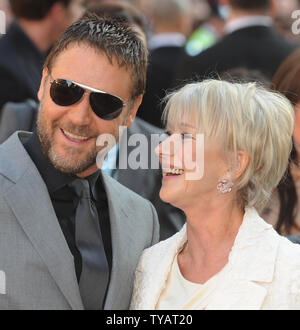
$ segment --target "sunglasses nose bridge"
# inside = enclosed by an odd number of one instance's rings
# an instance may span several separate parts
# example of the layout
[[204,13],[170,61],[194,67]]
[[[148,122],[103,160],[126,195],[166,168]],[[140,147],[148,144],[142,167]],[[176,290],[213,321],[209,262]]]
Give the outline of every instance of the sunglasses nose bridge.
[[86,86],[80,85],[77,83],[73,83],[80,89],[81,89],[82,92],[83,90],[82,97],[85,95],[88,95],[92,92],[88,89],[84,87]]
[[75,103],[70,106],[69,111],[70,119],[73,123],[75,125],[81,126],[86,125],[90,125],[91,121],[91,115],[93,112],[90,105],[90,92],[88,91],[84,91],[84,92],[79,100]]

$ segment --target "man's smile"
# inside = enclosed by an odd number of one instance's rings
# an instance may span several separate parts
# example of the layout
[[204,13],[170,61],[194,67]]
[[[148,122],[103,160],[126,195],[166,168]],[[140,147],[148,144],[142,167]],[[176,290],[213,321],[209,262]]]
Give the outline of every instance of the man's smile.
[[66,139],[72,142],[79,143],[81,144],[86,142],[90,140],[92,138],[75,134],[70,132],[66,130],[60,129],[62,133]]

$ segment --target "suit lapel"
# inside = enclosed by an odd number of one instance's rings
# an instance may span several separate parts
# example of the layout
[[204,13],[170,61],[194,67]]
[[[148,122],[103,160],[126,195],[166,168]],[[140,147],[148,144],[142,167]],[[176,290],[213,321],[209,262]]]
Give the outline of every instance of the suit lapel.
[[245,215],[229,257],[228,268],[223,282],[211,297],[210,302],[206,309],[225,309],[248,310],[261,309],[268,290],[263,286],[273,281],[276,258],[279,241],[277,233],[273,230],[271,225],[267,224],[264,220],[260,218],[257,212],[254,208],[246,208]]
[[[145,251],[146,256],[144,256],[146,264],[142,261],[136,270],[136,281],[139,277],[139,287],[136,286],[132,301],[131,309],[151,310],[155,309],[167,281],[174,259],[182,248],[186,241],[186,224],[180,231],[168,239]],[[146,271],[144,271],[144,267],[146,267]]]
[[[35,166],[24,149],[19,139],[19,134],[21,139],[29,135],[20,133],[13,136],[7,143],[2,145],[0,158],[8,161],[1,163],[0,173],[4,174],[12,182],[11,186],[3,196],[34,247],[47,267],[51,275],[58,287],[73,309],[83,309],[76,277],[73,258],[60,227],[56,216],[45,184]],[[15,164],[21,164],[20,166]]]
[[133,205],[128,205],[128,200],[125,200],[119,190],[117,189],[115,180],[104,174],[103,175],[103,181],[108,200],[110,220],[113,256],[112,261],[112,268],[109,286],[105,305],[105,309],[127,309],[129,304],[128,298],[131,294],[131,286],[129,285],[132,275],[126,271],[129,269],[135,269],[136,265],[132,257],[132,247],[130,243],[133,239],[132,235],[133,235],[135,228],[131,225],[132,221],[128,221],[128,217],[132,214]]
[[6,201],[11,208],[20,224],[35,248],[48,268],[49,271],[61,291],[73,309],[81,309],[83,308],[80,296],[74,268],[74,261],[58,222],[50,199],[45,185],[32,167],[27,172],[8,193],[5,197]]

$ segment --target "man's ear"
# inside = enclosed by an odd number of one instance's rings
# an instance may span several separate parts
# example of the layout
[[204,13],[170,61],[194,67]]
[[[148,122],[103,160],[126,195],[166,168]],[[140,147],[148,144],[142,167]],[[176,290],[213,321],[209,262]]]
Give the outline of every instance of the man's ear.
[[42,77],[39,89],[37,94],[38,98],[38,99],[41,103],[42,97],[43,97],[46,84],[47,79],[49,75],[49,73],[47,69],[48,68],[44,68],[43,70]]
[[141,95],[136,98],[132,107],[131,108],[126,120],[126,124],[124,124],[128,127],[130,127],[133,123],[136,116],[137,111],[141,104],[142,103],[143,95]]

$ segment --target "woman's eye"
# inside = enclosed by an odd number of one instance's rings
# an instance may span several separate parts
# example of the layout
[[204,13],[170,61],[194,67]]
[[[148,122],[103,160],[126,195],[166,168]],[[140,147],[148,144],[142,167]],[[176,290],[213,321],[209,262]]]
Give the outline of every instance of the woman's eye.
[[180,137],[182,140],[187,139],[194,139],[193,135],[188,133],[174,133],[170,131],[166,131],[163,133],[169,137],[173,135]]

